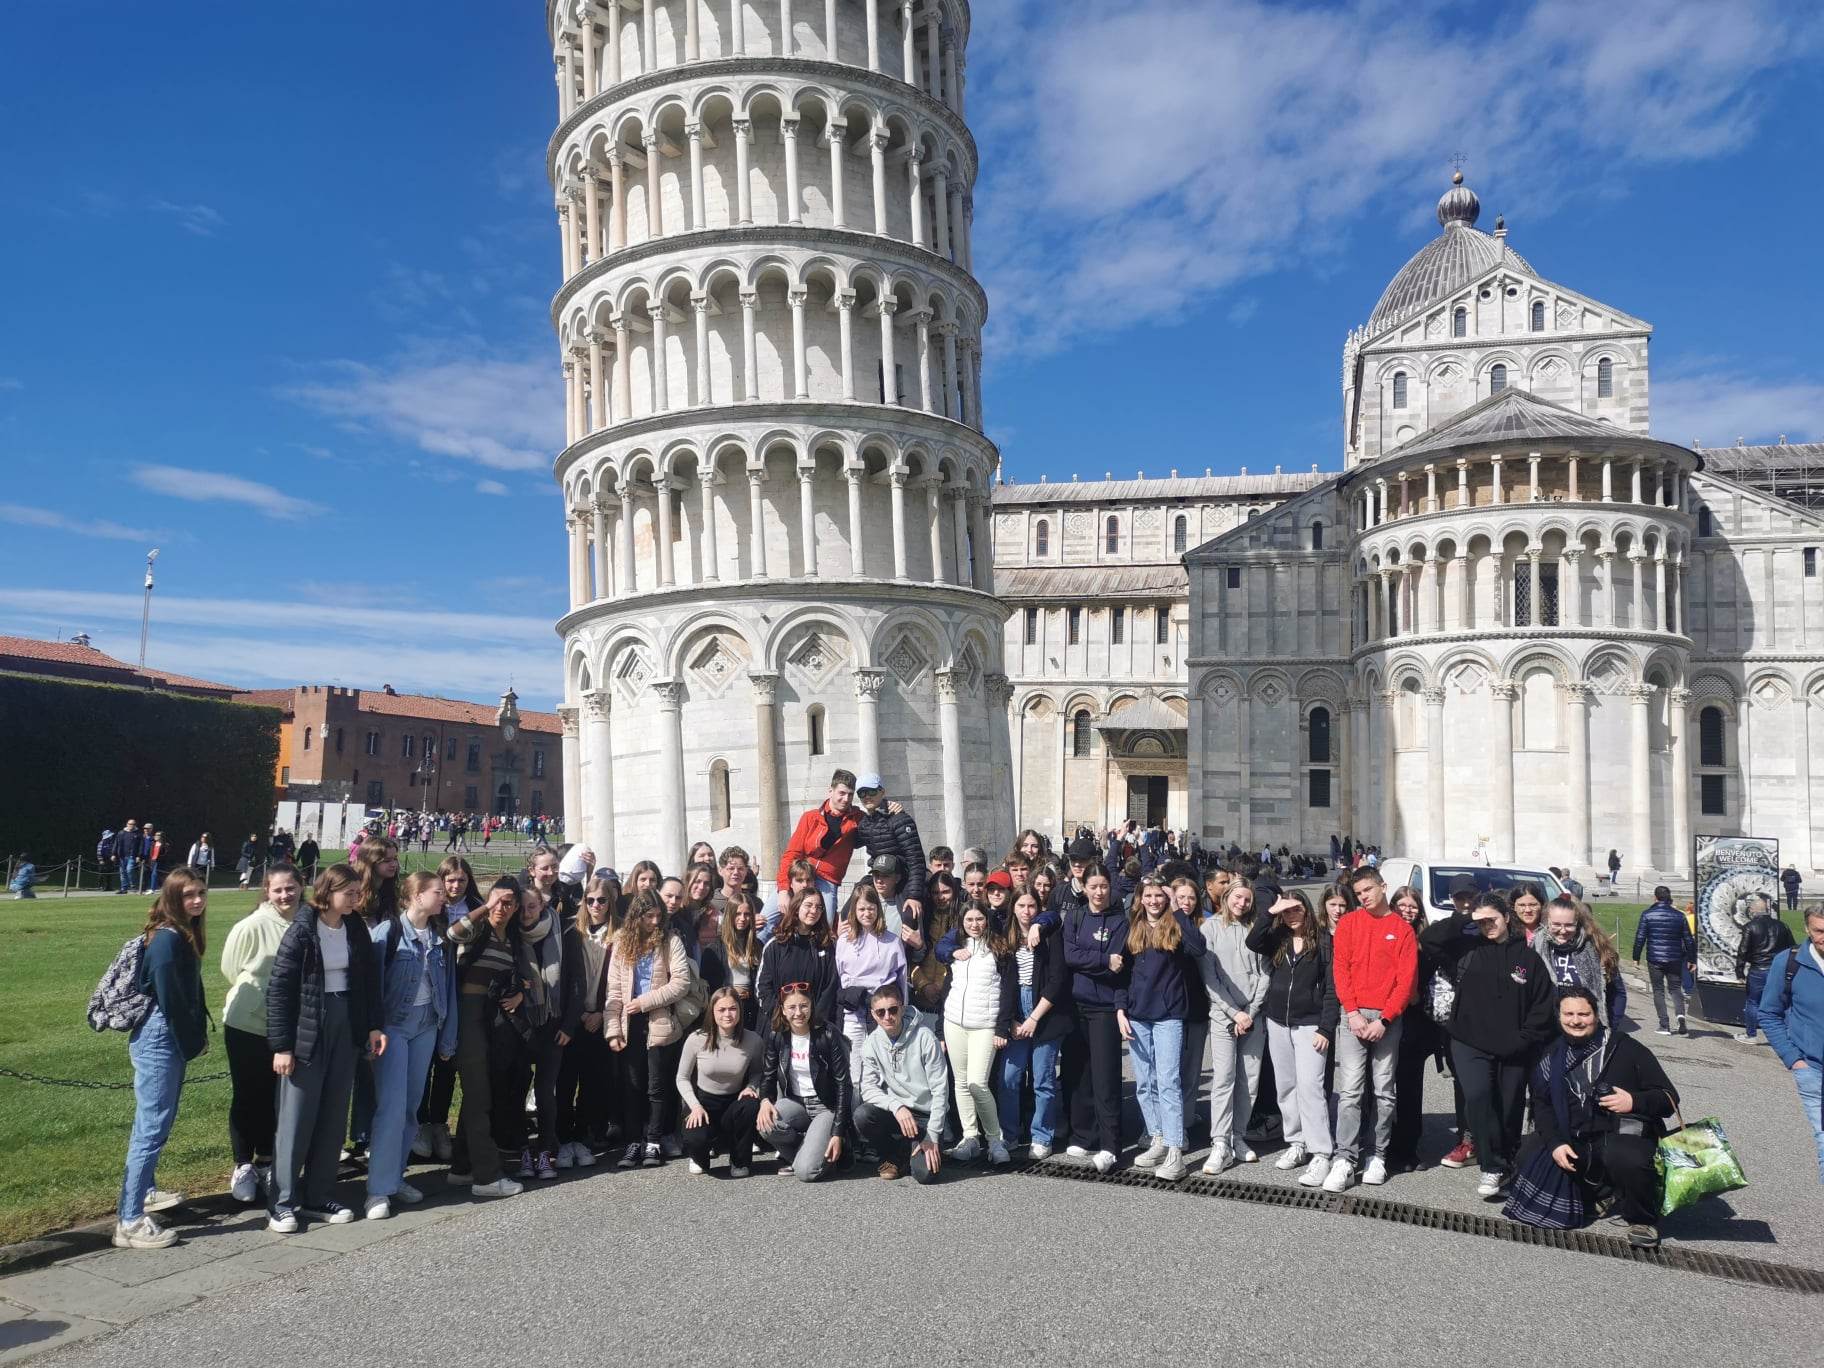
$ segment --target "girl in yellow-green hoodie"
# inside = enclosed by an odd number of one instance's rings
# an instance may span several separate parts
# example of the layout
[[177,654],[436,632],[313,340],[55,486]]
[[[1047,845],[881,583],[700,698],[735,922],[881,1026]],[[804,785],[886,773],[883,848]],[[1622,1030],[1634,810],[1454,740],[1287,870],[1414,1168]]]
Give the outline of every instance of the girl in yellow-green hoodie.
[[269,865],[264,878],[264,901],[230,930],[221,953],[221,972],[231,985],[223,1015],[223,1035],[233,1090],[229,1119],[230,1138],[235,1162],[231,1191],[243,1203],[260,1202],[272,1160],[276,1127],[277,1081],[267,1040],[266,990],[279,945],[305,892],[299,871],[287,862]]

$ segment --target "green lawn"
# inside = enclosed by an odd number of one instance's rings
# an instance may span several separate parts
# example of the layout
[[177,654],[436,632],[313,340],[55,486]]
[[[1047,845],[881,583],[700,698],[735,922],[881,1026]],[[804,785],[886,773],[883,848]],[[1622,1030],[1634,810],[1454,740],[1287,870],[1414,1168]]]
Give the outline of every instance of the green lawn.
[[[131,1084],[132,1074],[124,1033],[91,1031],[85,1019],[86,1004],[95,984],[125,939],[143,925],[148,901],[141,896],[0,902],[0,1066],[55,1077]],[[135,1105],[130,1089],[105,1091],[48,1086],[0,1077],[0,1234],[2,1244],[111,1212],[116,1202]],[[225,1187],[231,1163],[226,1121],[231,1085],[224,1079],[185,1088],[177,1123],[158,1170],[160,1186],[210,1192]],[[219,973],[219,948],[231,925],[255,906],[256,894],[229,890],[210,895],[205,976],[212,1011],[219,1020],[227,985]],[[219,1033],[189,1069],[193,1078],[226,1071]]]

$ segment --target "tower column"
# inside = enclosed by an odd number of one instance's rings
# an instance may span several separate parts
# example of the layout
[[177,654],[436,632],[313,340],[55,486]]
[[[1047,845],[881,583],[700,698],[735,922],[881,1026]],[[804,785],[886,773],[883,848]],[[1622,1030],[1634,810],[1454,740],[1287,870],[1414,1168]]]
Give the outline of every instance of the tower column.
[[556,709],[562,732],[562,771],[564,814],[567,826],[571,831],[584,832],[588,831],[582,803],[582,758],[578,706],[565,705]]
[[579,830],[586,834],[594,849],[599,865],[611,866],[614,859],[615,827],[611,717],[612,692],[603,687],[586,694],[584,700],[587,729],[586,743],[590,789],[576,810],[587,819],[579,822]]
[[1649,685],[1633,685],[1626,690],[1630,703],[1631,839],[1633,849],[1627,855],[1633,868],[1644,870],[1653,868],[1652,817],[1650,755],[1650,705],[1655,689]]
[[1588,684],[1574,682],[1564,687],[1569,722],[1568,777],[1570,804],[1570,859],[1578,863],[1589,863],[1591,856],[1591,817],[1589,771],[1589,709],[1594,690]]
[[770,872],[776,866],[785,845],[782,826],[780,781],[783,770],[779,741],[776,697],[779,674],[750,671],[749,678],[752,688],[756,745],[756,788],[758,807],[759,857],[761,870]]
[[[1689,689],[1673,689],[1669,696],[1671,843],[1669,863],[1681,869],[1692,854],[1689,782],[1691,763],[1688,738],[1689,710],[1693,695]],[[1801,709],[1797,751],[1801,826],[1801,851],[1809,855],[1810,812],[1808,706],[1802,695],[1798,700]],[[1801,868],[1812,868],[1816,865],[1807,861]]]
[[[677,680],[659,680],[649,686],[658,708],[658,758],[660,786],[658,860],[665,869],[681,869],[686,851],[686,824],[683,745],[681,714],[684,686]],[[605,858],[598,848],[598,858]]]
[[1491,692],[1494,702],[1494,735],[1492,741],[1492,758],[1494,765],[1492,784],[1492,856],[1496,863],[1511,863],[1515,858],[1515,815],[1513,758],[1514,746],[1513,706],[1518,696],[1518,688],[1513,682],[1503,680],[1492,685]]
[[857,695],[858,727],[858,753],[862,769],[880,773],[878,706],[879,696],[887,677],[885,671],[872,669],[855,669],[853,674]]
[[958,682],[955,670],[942,669],[935,672],[938,707],[947,840],[954,851],[963,849],[969,844],[958,707]]

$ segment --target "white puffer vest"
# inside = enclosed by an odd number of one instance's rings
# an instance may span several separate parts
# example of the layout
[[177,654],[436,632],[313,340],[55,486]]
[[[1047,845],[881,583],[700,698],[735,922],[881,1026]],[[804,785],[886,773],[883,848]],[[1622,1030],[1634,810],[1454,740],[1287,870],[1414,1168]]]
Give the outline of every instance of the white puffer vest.
[[971,939],[966,946],[971,955],[966,961],[953,962],[951,981],[945,1005],[945,1019],[968,1029],[990,1028],[996,1024],[1000,1002],[1000,974],[997,960],[988,942],[980,939]]

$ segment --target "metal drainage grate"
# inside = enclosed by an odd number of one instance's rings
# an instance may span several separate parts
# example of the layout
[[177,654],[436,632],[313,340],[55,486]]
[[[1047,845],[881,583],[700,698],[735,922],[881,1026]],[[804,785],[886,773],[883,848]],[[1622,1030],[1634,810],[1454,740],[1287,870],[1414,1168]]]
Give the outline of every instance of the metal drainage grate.
[[1639,1249],[1620,1238],[1587,1231],[1552,1231],[1519,1224],[1498,1216],[1401,1203],[1353,1193],[1331,1194],[1316,1190],[1193,1174],[1176,1184],[1132,1167],[1101,1175],[1092,1166],[1053,1159],[1027,1163],[1016,1170],[1027,1175],[1150,1189],[1282,1208],[1327,1211],[1415,1227],[1600,1256],[1801,1294],[1824,1295],[1824,1271],[1683,1248]]

